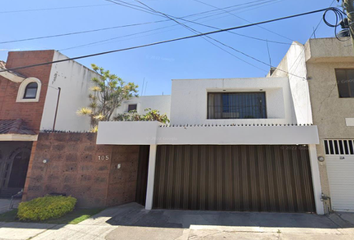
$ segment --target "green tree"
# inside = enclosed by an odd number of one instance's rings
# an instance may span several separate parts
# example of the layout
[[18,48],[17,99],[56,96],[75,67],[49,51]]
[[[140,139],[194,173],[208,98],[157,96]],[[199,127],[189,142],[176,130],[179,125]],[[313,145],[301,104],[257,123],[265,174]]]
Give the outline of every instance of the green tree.
[[156,121],[167,124],[168,123],[170,122],[166,114],[159,114],[161,113],[157,110],[153,110],[150,108],[146,108],[148,109],[144,109],[145,112],[146,113],[141,115],[136,112],[135,110],[128,113],[125,113],[119,114],[116,116],[114,118],[115,121]]
[[88,107],[84,107],[77,111],[78,114],[81,115],[89,116],[91,121],[91,126],[93,131],[97,131],[98,121],[109,121],[113,119],[113,115],[115,110],[121,105],[123,101],[138,96],[137,91],[138,86],[131,82],[126,83],[120,78],[113,74],[111,74],[109,70],[105,70],[101,67],[99,67],[95,64],[91,64],[93,70],[98,73],[100,77],[92,79],[94,85],[91,89],[92,93],[89,94],[90,103]]

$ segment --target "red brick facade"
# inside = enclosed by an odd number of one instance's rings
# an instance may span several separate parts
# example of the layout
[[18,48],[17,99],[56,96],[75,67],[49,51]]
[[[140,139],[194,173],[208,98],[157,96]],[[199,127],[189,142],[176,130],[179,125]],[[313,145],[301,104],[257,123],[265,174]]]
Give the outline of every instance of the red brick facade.
[[[26,77],[35,77],[41,81],[41,90],[39,102],[16,102],[20,83],[16,83],[0,76],[0,120],[16,119],[20,118],[32,130],[39,134],[38,141],[33,143],[24,190],[23,200],[28,200],[51,193],[64,193],[78,199],[78,207],[99,207],[112,206],[135,201],[139,155],[139,146],[106,146],[96,145],[96,134],[88,133],[39,133],[48,86],[50,78],[51,65],[40,66],[16,70],[16,72]],[[7,69],[53,61],[54,50],[42,51],[10,52],[7,60],[6,67]],[[49,161],[45,164],[43,160]]]
[[[20,83],[16,83],[0,76],[0,119],[14,119],[21,118],[30,128],[36,132],[39,132],[43,112],[44,104],[50,77],[51,65],[46,65],[42,66],[17,70],[15,71],[26,77],[34,77],[39,79],[42,84],[39,102],[16,102],[16,100]],[[54,54],[54,50],[49,50],[45,51],[38,51],[10,52],[6,64],[6,68],[9,69],[17,67],[52,61]]]
[[[64,193],[72,196],[78,199],[78,207],[97,207],[112,206],[136,201],[135,196],[137,181],[137,176],[139,157],[139,146],[110,146],[96,145],[96,134],[90,133],[40,133],[38,142],[34,144],[32,151],[32,155],[30,160],[23,200],[29,200],[50,193]],[[43,164],[43,160],[49,161]],[[120,169],[117,168],[120,163]]]

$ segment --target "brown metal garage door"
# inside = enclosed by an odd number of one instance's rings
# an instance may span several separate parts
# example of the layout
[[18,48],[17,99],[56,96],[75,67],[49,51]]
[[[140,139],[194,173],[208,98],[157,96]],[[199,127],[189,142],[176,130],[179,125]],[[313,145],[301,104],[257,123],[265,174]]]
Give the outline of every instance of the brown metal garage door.
[[154,192],[154,208],[169,209],[215,210],[250,211],[287,212],[315,212],[308,148],[304,146],[206,146],[158,146]]

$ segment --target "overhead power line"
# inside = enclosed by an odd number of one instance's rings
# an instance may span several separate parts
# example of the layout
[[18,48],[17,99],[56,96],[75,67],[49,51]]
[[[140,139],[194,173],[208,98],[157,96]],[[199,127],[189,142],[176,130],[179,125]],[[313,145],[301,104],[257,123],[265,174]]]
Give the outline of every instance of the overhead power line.
[[[228,14],[240,19],[249,23],[253,23],[248,20],[237,15],[227,10],[223,9],[223,10],[215,6],[204,2],[200,0],[193,0],[197,2],[213,8],[221,10],[227,13]],[[261,26],[258,27],[260,28],[276,35],[282,37],[291,41],[293,41],[293,40],[285,36],[273,31],[268,29]]]
[[[82,44],[66,48],[60,49],[60,51],[64,51],[77,48],[95,45],[98,44],[108,42],[119,39],[143,34],[173,27],[178,25],[180,24],[175,24],[177,25],[172,25],[158,28],[145,31],[142,31],[130,34],[114,37],[102,40],[90,42],[85,44]],[[235,5],[223,8],[220,8],[209,11],[193,14],[182,17],[174,17],[174,18],[188,22],[198,25],[214,29],[222,29],[220,28],[214,27],[212,26],[194,21],[188,20],[185,18],[211,12],[212,11],[219,11],[228,8],[233,8],[236,6],[243,5],[241,4],[237,4],[239,5]],[[292,45],[292,43],[277,41],[275,41],[267,39],[263,39],[251,36],[238,33],[231,31],[228,32],[228,33],[259,41],[287,45]],[[152,23],[164,22],[169,21],[173,21],[169,18],[166,20],[160,20]],[[134,38],[130,38],[128,39],[132,39]],[[231,11],[230,9],[229,12]]]
[[46,36],[36,37],[23,39],[4,41],[0,42],[0,44],[11,43],[16,42],[20,42],[34,40],[52,38],[65,36],[74,35],[88,33],[101,31],[114,29],[130,27],[137,26],[145,25],[153,23],[162,22],[160,21],[156,21],[152,22],[138,23],[125,25],[117,26],[110,27],[97,29],[83,31],[60,34]]
[[[204,39],[213,45],[226,52],[230,54],[245,63],[254,67],[258,69],[260,69],[260,68],[232,54],[214,43],[209,41],[211,40],[238,53],[265,65],[269,66],[269,64],[263,61],[243,52],[235,48],[220,41],[215,39],[208,35],[202,37],[204,38]],[[174,17],[170,15],[156,10],[150,7],[146,4],[142,2],[139,0],[134,0],[137,2],[146,7],[147,9],[162,15],[163,16],[190,30],[195,33],[200,33],[200,32],[178,21]],[[277,70],[282,71],[290,75],[292,75],[298,77],[300,77],[296,75],[280,69]],[[183,19],[181,19],[190,22],[195,23],[195,22]],[[229,33],[232,31],[228,31]],[[270,63],[270,67],[272,67],[271,65]],[[261,70],[265,71],[262,69],[261,69]]]
[[[96,29],[81,31],[73,32],[58,34],[43,36],[34,37],[21,39],[9,40],[5,41],[1,41],[0,44],[4,44],[18,42],[29,41],[43,39],[60,37],[74,35],[90,33],[115,29],[130,27],[159,23],[171,21],[172,20],[168,19],[166,20],[162,20],[147,22],[139,23],[124,25],[109,27]],[[254,1],[252,2],[247,3],[232,5],[227,7],[196,13],[188,15],[181,17],[182,18],[186,18],[200,15],[204,15],[208,13],[212,13],[224,10],[225,9],[232,9],[228,11],[234,11],[233,8],[249,4],[252,4],[256,2],[259,4],[259,1]],[[265,0],[262,2],[267,2],[270,0]],[[87,45],[91,45],[93,44],[97,42],[95,42]],[[96,5],[89,5],[92,6],[98,6]],[[106,5],[111,5],[109,4],[103,4]],[[82,6],[76,6],[79,7],[84,7]],[[68,7],[71,8],[75,8],[73,7]],[[59,9],[63,9],[65,8],[61,8]],[[68,48],[71,49],[72,47]],[[214,15],[209,15],[212,16]]]
[[[314,30],[309,38],[310,40],[314,35],[315,37],[315,34],[319,27],[323,21],[323,17],[322,16],[319,22],[315,28],[314,29]],[[333,0],[330,5],[330,8],[333,4],[333,2],[334,4],[336,0]]]
[[[208,35],[202,37],[211,44],[216,47],[224,51],[241,61],[245,63],[263,71],[266,71],[248,62],[224,49],[218,45],[212,42],[213,41],[223,46],[231,49],[248,57],[250,57],[250,56],[220,41],[215,39]],[[160,14],[182,26],[190,30],[195,33],[201,33],[193,28],[178,21],[172,16],[168,14],[158,11],[150,7],[142,2],[138,0],[136,0],[134,1],[138,2],[149,9],[150,9],[155,12]]]
[[[301,53],[299,53],[293,64],[288,68],[288,71],[291,71],[292,69],[297,67],[301,62],[300,59],[301,61],[301,55],[302,57],[305,51],[305,47],[303,44],[302,48]],[[321,19],[314,30],[311,35],[308,39],[311,39],[315,34],[315,33],[323,21],[323,16],[321,16]],[[333,0],[329,6],[330,7],[332,6],[335,1],[336,0]]]
[[75,60],[92,57],[109,54],[111,53],[120,52],[136,49],[153,46],[167,43],[180,41],[183,40],[195,38],[208,35],[220,33],[238,29],[240,29],[260,25],[274,22],[293,18],[312,14],[326,11],[331,9],[337,11],[337,8],[324,8],[326,9],[321,9],[313,11],[288,16],[260,22],[239,26],[228,28],[203,33],[199,34],[193,35],[177,38],[156,42],[130,47],[119,49],[102,52],[91,54],[79,56],[77,57],[64,59],[53,61],[30,65],[17,67],[9,69],[0,70],[0,72],[12,71],[16,71],[16,70],[34,67],[63,62],[68,61]]
[[109,0],[105,0],[105,1],[113,3],[118,5],[127,7],[133,9],[144,12],[154,15],[159,16],[159,14],[155,13],[152,11],[148,9],[147,11],[146,9],[136,5],[128,3],[122,1],[118,1],[117,3],[117,1]]
[[9,11],[0,11],[0,14],[13,13],[26,12],[43,11],[60,10],[67,9],[84,8],[92,7],[107,6],[111,4],[97,4],[95,5],[88,5],[78,6],[64,7],[50,8],[32,9],[15,10]]

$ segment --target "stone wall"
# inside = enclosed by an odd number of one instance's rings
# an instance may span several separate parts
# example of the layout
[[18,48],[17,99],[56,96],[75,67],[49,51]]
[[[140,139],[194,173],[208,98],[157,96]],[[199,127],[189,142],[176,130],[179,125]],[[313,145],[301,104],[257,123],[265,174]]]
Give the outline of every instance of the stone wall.
[[[118,146],[96,145],[96,134],[90,133],[40,133],[37,143],[33,145],[32,154],[30,161],[24,193],[23,200],[28,200],[51,193],[64,193],[72,196],[78,199],[77,207],[101,207],[117,205],[135,201],[135,192],[136,186],[139,155],[139,146]],[[47,159],[47,164],[42,161]]]

